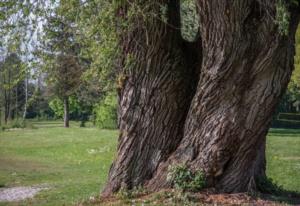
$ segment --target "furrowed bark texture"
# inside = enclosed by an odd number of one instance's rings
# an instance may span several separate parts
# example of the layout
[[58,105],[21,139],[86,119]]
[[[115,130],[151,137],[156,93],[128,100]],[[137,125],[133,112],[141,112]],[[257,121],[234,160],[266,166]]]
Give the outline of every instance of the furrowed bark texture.
[[[164,23],[161,19],[155,17],[142,21],[140,16],[133,19],[130,25],[133,26],[125,37],[123,37],[121,42],[124,54],[134,59],[128,68],[123,69],[119,84],[119,123],[120,133],[118,151],[117,157],[112,166],[109,173],[109,179],[102,195],[108,195],[119,190],[122,186],[127,189],[131,189],[136,186],[143,186],[152,176],[160,162],[165,161],[178,145],[183,136],[183,126],[193,94],[195,90],[197,81],[196,82],[197,75],[195,69],[195,65],[198,59],[192,49],[186,50],[190,47],[181,38],[179,26],[180,22],[179,9],[179,1],[175,0],[165,0],[161,1],[154,1],[150,5],[150,12],[160,13],[161,5],[167,6],[168,23]],[[125,14],[124,9],[118,13]],[[143,4],[150,4],[146,0]],[[123,63],[124,67],[128,66]]]
[[[121,132],[117,158],[111,167],[108,183],[103,194],[110,194],[120,189],[123,185],[129,189],[139,185],[155,190],[170,186],[166,179],[169,166],[175,164],[187,164],[193,171],[203,170],[207,178],[207,186],[216,188],[219,192],[242,192],[255,190],[257,180],[265,177],[265,142],[273,111],[287,86],[293,69],[294,47],[294,38],[299,19],[299,8],[289,8],[291,13],[290,27],[288,35],[281,35],[275,22],[276,10],[275,0],[266,1],[262,0],[197,0],[200,22],[201,50],[203,55],[198,57],[198,62],[202,61],[194,71],[195,59],[189,60],[190,55],[184,48],[177,29],[173,25],[178,25],[178,1],[162,2],[169,5],[169,16],[176,21],[167,26],[159,21],[148,22],[146,28],[134,30],[123,42],[124,52],[132,54],[135,58],[131,72],[127,76],[120,93],[120,128]],[[192,81],[196,73],[198,77],[198,83]]]
[[265,176],[265,140],[271,120],[272,114],[289,81],[293,69],[294,49],[294,38],[300,14],[293,10],[290,25],[288,37],[280,35],[274,21],[275,11],[275,1],[270,1],[265,4],[250,0],[241,1],[199,0],[198,5],[200,17],[200,32],[202,37],[203,51],[203,62],[198,86],[185,123],[184,137],[179,146],[167,161],[161,164],[155,177],[151,181],[148,187],[155,190],[168,185],[165,179],[168,165],[173,164],[184,163],[194,170],[203,170],[207,177],[208,186],[214,187],[221,192],[244,192],[256,189],[256,181]]

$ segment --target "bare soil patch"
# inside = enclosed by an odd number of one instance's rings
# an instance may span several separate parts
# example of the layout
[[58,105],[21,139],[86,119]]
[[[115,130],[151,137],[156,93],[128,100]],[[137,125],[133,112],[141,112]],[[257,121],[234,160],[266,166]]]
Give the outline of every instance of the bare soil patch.
[[24,200],[28,198],[32,198],[38,193],[43,190],[48,189],[46,186],[22,186],[20,187],[1,188],[0,189],[0,202],[11,202]]

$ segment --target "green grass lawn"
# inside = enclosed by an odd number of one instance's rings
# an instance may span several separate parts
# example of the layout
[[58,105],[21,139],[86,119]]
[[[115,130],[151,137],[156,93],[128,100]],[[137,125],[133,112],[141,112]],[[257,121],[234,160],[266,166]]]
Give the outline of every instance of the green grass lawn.
[[267,175],[275,181],[278,185],[282,185],[284,189],[294,191],[300,192],[300,129],[271,129],[268,136],[267,143]]
[[[91,196],[96,196],[104,185],[111,162],[115,153],[118,131],[100,130],[96,128],[79,128],[77,123],[72,122],[71,128],[67,129],[62,127],[62,123],[54,122],[35,122],[36,129],[29,129],[0,132],[0,187],[46,184],[51,188],[40,193],[33,200],[29,200],[19,203],[11,203],[7,205],[72,205],[87,199]],[[286,189],[300,192],[300,130],[294,130],[272,129],[269,135],[267,151],[268,169],[268,175]],[[0,203],[0,205],[6,205],[5,203]]]
[[107,174],[115,152],[117,136],[118,131],[101,130],[94,128],[79,128],[76,123],[71,124],[71,128],[67,129],[61,127],[62,123],[52,122],[42,123],[34,123],[39,129],[7,131],[0,133],[0,185],[9,187],[14,186],[47,184],[52,188],[42,192],[33,200],[25,202],[23,205],[64,205],[62,204],[70,205],[98,194],[106,180]]

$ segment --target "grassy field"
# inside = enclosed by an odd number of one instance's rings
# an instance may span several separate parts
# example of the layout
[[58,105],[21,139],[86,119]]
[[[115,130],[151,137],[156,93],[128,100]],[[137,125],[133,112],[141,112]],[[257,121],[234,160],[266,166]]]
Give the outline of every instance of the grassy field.
[[267,143],[267,175],[273,179],[278,185],[282,185],[284,189],[300,192],[300,129],[271,129],[268,136]]
[[9,187],[13,186],[46,184],[52,188],[42,192],[33,200],[27,201],[21,205],[64,205],[62,204],[70,205],[98,194],[105,181],[112,160],[115,152],[117,135],[117,131],[101,130],[94,128],[79,128],[76,123],[71,124],[71,128],[67,129],[61,127],[62,123],[51,122],[35,124],[39,129],[7,131],[0,133],[0,185]]
[[[71,123],[71,128],[67,129],[62,127],[62,123],[52,122],[35,122],[36,129],[29,129],[0,132],[0,187],[24,186],[38,185],[43,184],[47,185],[51,188],[44,191],[37,195],[34,199],[25,201],[20,203],[0,203],[0,205],[71,205],[87,199],[98,194],[105,182],[108,170],[115,153],[118,131],[101,130],[94,128],[79,128],[77,123]],[[272,129],[269,134],[267,151],[268,169],[268,175],[287,190],[292,190],[300,192],[300,130]]]

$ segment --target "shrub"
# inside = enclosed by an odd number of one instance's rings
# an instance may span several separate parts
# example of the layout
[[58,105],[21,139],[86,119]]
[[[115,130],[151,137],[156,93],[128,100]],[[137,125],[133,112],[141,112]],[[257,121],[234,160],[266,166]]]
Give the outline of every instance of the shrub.
[[25,121],[21,120],[14,120],[11,124],[11,128],[25,128],[26,126],[26,125]]
[[34,129],[36,128],[32,123],[22,119],[16,119],[14,120],[13,120],[4,125],[0,126],[0,131],[4,131],[10,129],[21,129],[25,128]]
[[[58,118],[63,118],[64,114],[64,104],[62,100],[56,97],[57,98],[52,99],[49,103],[49,105],[52,111],[54,112],[55,118],[60,119]],[[71,96],[70,98],[69,96],[69,107],[70,119],[74,119],[74,117],[79,116],[78,114],[80,110],[80,107],[77,99],[75,96]]]
[[117,127],[117,98],[115,93],[111,93],[107,95],[104,100],[101,101],[94,109],[94,111],[96,115],[95,121],[96,125],[103,129],[116,129]]
[[122,186],[116,195],[117,198],[121,200],[126,204],[130,204],[132,202],[129,200],[136,198],[140,196],[148,194],[147,193],[147,191],[142,187],[140,186],[132,188],[134,189],[129,190]]
[[204,188],[205,186],[205,177],[203,172],[199,170],[195,172],[193,172],[185,165],[173,165],[169,167],[167,178],[167,181],[171,182],[173,186],[177,189],[183,190],[194,191],[198,191]]

